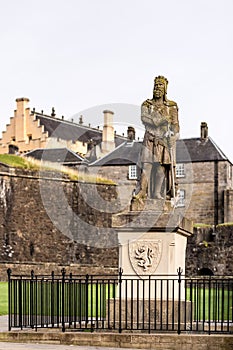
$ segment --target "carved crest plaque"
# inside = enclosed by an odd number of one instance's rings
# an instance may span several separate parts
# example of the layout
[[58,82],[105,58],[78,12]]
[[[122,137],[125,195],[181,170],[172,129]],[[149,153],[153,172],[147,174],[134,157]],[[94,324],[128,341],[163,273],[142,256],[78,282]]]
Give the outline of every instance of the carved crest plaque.
[[154,274],[157,268],[161,258],[162,252],[162,240],[156,240],[152,241],[150,240],[138,240],[129,242],[129,256],[131,264],[133,268],[137,275],[141,276],[146,275],[150,275]]

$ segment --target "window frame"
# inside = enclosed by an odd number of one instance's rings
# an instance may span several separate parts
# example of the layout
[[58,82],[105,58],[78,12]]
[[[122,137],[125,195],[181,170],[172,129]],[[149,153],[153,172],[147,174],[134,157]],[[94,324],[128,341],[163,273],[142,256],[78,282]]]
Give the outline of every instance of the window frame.
[[[177,202],[176,206],[179,207],[185,207],[185,195],[186,191],[183,189],[179,189],[178,191]],[[181,194],[182,192],[182,196]]]
[[185,170],[184,163],[177,163],[176,166],[176,176],[177,178],[181,178],[185,177]]
[[136,180],[137,178],[137,165],[131,164],[133,165],[129,165],[128,174],[128,179],[131,180]]

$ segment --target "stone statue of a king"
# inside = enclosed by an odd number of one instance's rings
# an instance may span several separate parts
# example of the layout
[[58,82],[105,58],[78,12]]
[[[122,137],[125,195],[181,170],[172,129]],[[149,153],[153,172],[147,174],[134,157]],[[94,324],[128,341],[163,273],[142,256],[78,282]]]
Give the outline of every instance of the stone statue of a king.
[[141,107],[141,119],[145,127],[145,131],[141,155],[140,156],[141,173],[138,182],[134,198],[141,199],[151,198],[152,199],[168,199],[175,198],[175,176],[176,154],[176,141],[179,135],[178,107],[176,103],[167,99],[167,90],[168,80],[162,76],[157,76],[154,80],[153,98],[145,100]]

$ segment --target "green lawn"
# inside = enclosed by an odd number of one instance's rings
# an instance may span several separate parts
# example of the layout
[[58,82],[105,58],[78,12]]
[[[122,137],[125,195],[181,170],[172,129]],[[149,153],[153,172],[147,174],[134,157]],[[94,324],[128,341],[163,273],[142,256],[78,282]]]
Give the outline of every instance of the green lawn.
[[232,320],[233,316],[233,291],[226,288],[223,290],[220,288],[211,288],[210,290],[207,288],[204,289],[199,287],[198,289],[192,288],[192,298],[191,296],[191,292],[189,288],[186,289],[187,300],[192,300],[194,306],[193,310],[194,314],[194,319],[198,321],[209,320],[219,322],[217,321]]
[[[21,281],[21,282],[14,280],[11,286],[11,293],[16,298],[16,302],[11,307],[12,314],[20,314],[19,305],[19,298],[22,302],[22,305],[21,313],[25,315],[46,315],[61,316],[62,312],[62,285],[61,281],[53,282],[35,282],[31,283],[28,281]],[[86,283],[65,283],[64,290],[65,295],[64,300],[64,314],[65,316],[98,317],[106,317],[106,299],[114,297],[116,287],[112,284],[100,283],[86,286]]]
[[[193,301],[193,318],[198,321],[205,320],[217,321],[226,320],[231,320],[233,317],[233,291],[226,287],[222,293],[221,284],[218,288],[210,288],[210,294],[208,288],[203,289],[202,287],[195,288],[194,286],[191,293],[190,288],[186,288],[186,299]],[[113,285],[110,285],[110,290],[107,285],[93,285],[92,288],[89,284],[87,292],[85,284],[74,284],[70,286],[66,284],[65,293],[65,313],[66,315],[75,313],[76,315],[85,316],[88,312],[88,317],[105,316],[106,312],[106,299],[114,297],[115,289]],[[30,305],[24,302],[23,310],[24,314],[45,314],[52,311],[54,315],[61,314],[61,305],[59,300],[61,295],[61,287],[59,284],[59,296],[58,298],[56,285],[51,290],[51,283],[43,285],[38,282],[36,294],[35,293],[34,286],[32,291],[34,302]],[[4,315],[8,314],[8,282],[0,282],[0,315]],[[29,283],[24,283],[22,289],[23,295],[25,295],[26,299],[29,297],[30,287]],[[12,312],[18,313],[18,308],[12,307]],[[76,297],[69,298],[70,293]],[[41,304],[43,304],[45,308],[41,309]],[[57,301],[59,305],[59,311],[57,308]],[[42,297],[44,301],[41,303]],[[86,305],[88,306],[88,310],[86,309]],[[16,294],[18,295],[18,290]],[[88,300],[86,304],[87,297]]]
[[7,315],[8,313],[8,283],[6,282],[0,282],[0,315]]

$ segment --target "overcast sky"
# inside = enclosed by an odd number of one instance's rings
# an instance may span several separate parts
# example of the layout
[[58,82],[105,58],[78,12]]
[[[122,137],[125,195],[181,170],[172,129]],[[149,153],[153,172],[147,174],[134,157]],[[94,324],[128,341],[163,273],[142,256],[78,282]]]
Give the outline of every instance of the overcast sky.
[[209,128],[209,134],[233,162],[233,114],[231,106],[233,99],[233,0],[225,0],[98,0],[0,0],[0,41],[1,45],[0,86],[0,104],[1,122],[0,129],[4,130],[15,108],[15,98],[24,96],[30,98],[30,107],[50,113],[53,105],[58,116],[63,115],[68,119],[84,110],[99,106],[100,111],[95,115],[83,112],[85,124],[97,125],[102,123],[102,105],[110,104],[113,110],[118,104],[122,107],[120,112],[115,111],[115,122],[140,125],[140,113],[132,111],[146,99],[152,97],[153,81],[155,76],[164,75],[169,79],[168,98],[178,102],[181,133],[181,137],[199,137],[200,121],[207,121]]

